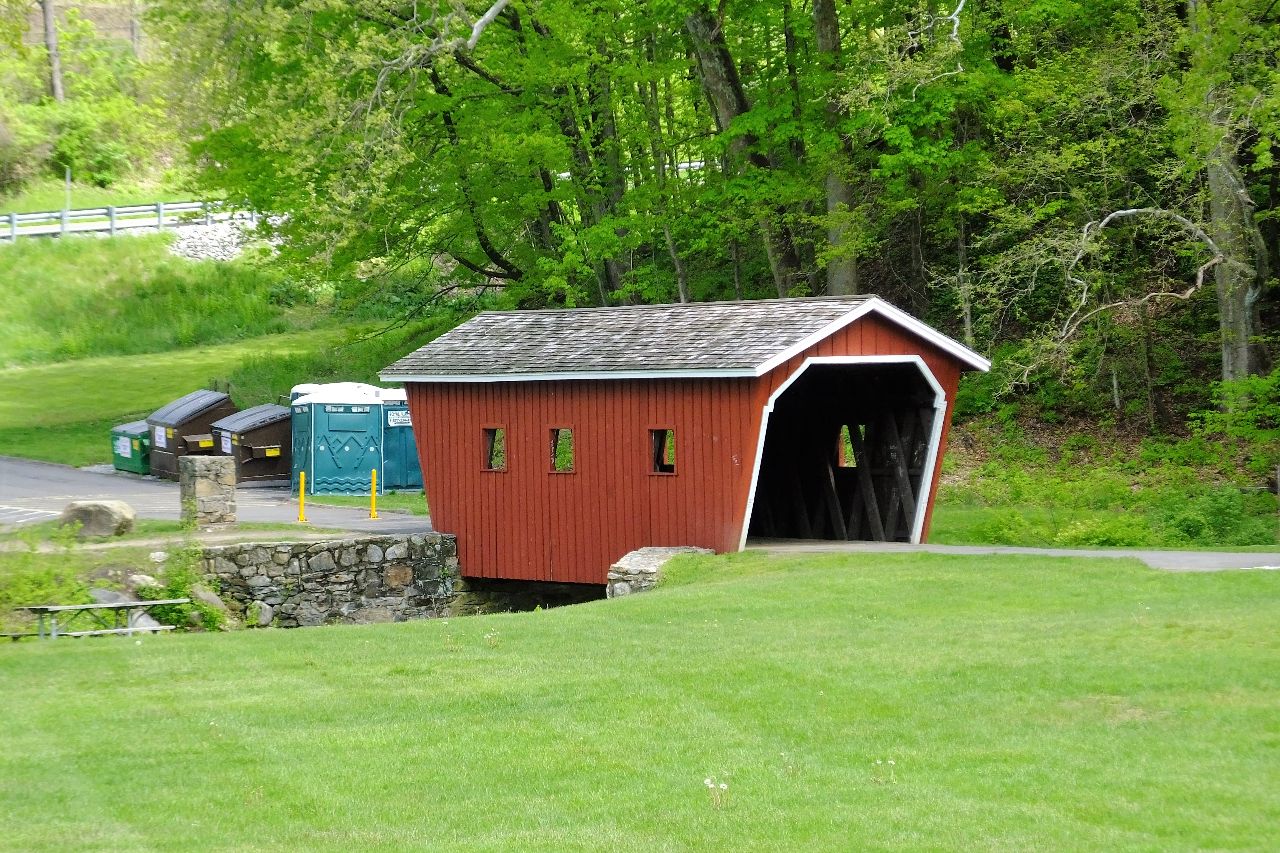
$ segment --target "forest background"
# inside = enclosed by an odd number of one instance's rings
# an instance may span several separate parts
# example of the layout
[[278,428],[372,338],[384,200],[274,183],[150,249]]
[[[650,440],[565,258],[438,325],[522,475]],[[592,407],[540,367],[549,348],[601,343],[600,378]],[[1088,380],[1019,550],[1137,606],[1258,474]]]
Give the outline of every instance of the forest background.
[[[147,184],[163,194],[180,189],[276,216],[262,225],[279,246],[243,262],[269,269],[274,299],[316,305],[356,325],[376,320],[381,335],[349,343],[342,362],[373,370],[482,307],[532,308],[874,292],[994,358],[992,374],[967,379],[957,405],[990,463],[971,497],[1049,500],[1015,481],[1030,465],[1054,464],[1066,485],[1083,468],[1117,473],[1105,501],[1124,500],[1120,484],[1162,469],[1185,497],[1207,483],[1217,504],[1164,527],[1195,542],[1205,524],[1221,531],[1265,509],[1280,458],[1280,372],[1275,369],[1280,253],[1280,4],[1269,0],[1126,0],[923,3],[767,0],[760,2],[501,0],[497,2],[374,2],[370,0],[160,0],[88,4],[0,0],[5,48],[0,57],[0,206],[64,174],[105,188]],[[279,385],[332,355],[245,364],[236,381]]]

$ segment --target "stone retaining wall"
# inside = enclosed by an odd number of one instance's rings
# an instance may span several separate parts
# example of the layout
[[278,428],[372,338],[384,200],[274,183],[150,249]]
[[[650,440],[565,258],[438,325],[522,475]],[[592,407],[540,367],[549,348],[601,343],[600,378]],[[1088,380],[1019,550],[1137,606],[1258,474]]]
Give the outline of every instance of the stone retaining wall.
[[203,572],[216,583],[221,597],[231,608],[240,610],[250,624],[296,627],[338,622],[351,623],[385,622],[446,615],[460,590],[455,536],[434,533],[408,536],[374,536],[314,543],[253,543],[204,549]]
[[607,574],[606,594],[608,598],[614,598],[648,590],[656,586],[661,579],[661,570],[670,559],[681,554],[714,554],[712,550],[690,546],[679,546],[677,547],[644,547],[628,553],[611,566]]

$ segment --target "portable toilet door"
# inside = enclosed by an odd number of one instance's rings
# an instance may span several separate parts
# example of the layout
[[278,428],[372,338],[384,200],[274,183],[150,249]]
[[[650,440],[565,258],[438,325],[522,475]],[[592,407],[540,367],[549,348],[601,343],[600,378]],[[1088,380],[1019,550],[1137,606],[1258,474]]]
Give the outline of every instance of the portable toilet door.
[[291,432],[292,436],[291,479],[291,494],[299,494],[300,474],[305,471],[309,488],[307,493],[314,493],[314,473],[311,452],[312,417],[310,403],[300,402],[303,397],[293,397],[291,404]]
[[380,395],[383,402],[383,467],[379,482],[381,489],[389,490],[422,489],[423,479],[405,393],[403,390],[384,390]]

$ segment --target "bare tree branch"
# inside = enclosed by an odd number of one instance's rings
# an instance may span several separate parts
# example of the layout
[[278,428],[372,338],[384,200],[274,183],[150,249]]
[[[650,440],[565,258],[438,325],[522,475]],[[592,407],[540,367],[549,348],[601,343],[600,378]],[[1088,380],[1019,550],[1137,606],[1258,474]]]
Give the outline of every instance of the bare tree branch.
[[[1100,220],[1089,222],[1083,227],[1079,246],[1064,270],[1067,282],[1080,288],[1074,309],[1065,321],[1058,337],[1061,342],[1074,336],[1084,322],[1102,312],[1125,306],[1133,306],[1161,298],[1187,299],[1204,286],[1204,274],[1218,264],[1226,264],[1252,273],[1252,267],[1229,258],[1203,228],[1180,214],[1161,208],[1148,207],[1124,209],[1112,212]],[[1195,283],[1183,291],[1151,293],[1143,296],[1114,302],[1086,311],[1091,299],[1091,289],[1088,282],[1074,273],[1079,265],[1091,251],[1090,239],[1117,220],[1145,216],[1172,220],[1212,252],[1212,258],[1198,269]]]
[[[967,0],[959,0],[958,5],[950,14],[942,17],[931,16],[928,23],[919,30],[908,32],[912,47],[918,48],[922,46],[919,38],[922,34],[932,38],[935,29],[940,22],[951,21],[951,31],[946,38],[961,49],[964,45],[959,37],[960,15],[966,4]],[[961,74],[965,70],[962,63],[957,59],[956,67],[953,71],[944,72],[917,83],[912,90],[912,100],[914,101],[917,93],[920,88],[944,78]]]
[[465,44],[466,50],[474,50],[483,32],[497,17],[508,4],[510,0],[497,0],[472,27],[471,35]]

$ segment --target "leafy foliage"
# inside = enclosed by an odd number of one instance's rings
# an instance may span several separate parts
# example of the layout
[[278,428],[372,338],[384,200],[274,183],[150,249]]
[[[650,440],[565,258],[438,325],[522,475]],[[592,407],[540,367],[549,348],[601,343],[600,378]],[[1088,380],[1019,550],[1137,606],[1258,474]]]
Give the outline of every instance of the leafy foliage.
[[[156,24],[193,64],[178,76],[200,81],[202,130],[194,148],[206,186],[260,209],[284,212],[285,257],[333,279],[365,279],[411,308],[436,293],[475,288],[502,292],[502,304],[526,307],[822,294],[838,286],[874,290],[979,348],[1001,354],[987,401],[1019,384],[1036,389],[1041,414],[1107,416],[1161,430],[1180,429],[1185,412],[1203,406],[1226,339],[1223,299],[1193,283],[1213,252],[1168,217],[1129,217],[1081,237],[1085,224],[1130,207],[1177,211],[1191,222],[1218,223],[1204,175],[1215,161],[1239,166],[1257,216],[1238,227],[1262,237],[1273,268],[1280,267],[1274,71],[1264,59],[1277,42],[1264,0],[1189,0],[1185,8],[1119,0],[1084,5],[993,3],[947,12],[911,2],[877,4],[705,3],[689,0],[509,3],[469,48],[459,40],[487,3],[398,7],[362,0],[204,6],[160,0]],[[1256,295],[1255,347],[1265,347],[1277,308],[1273,290]],[[407,266],[431,267],[416,283],[367,274]],[[1237,241],[1231,251],[1262,275],[1267,259]],[[1222,115],[1200,110],[1208,91],[1225,93]]]
[[220,630],[227,627],[225,613],[191,596],[193,587],[203,582],[200,572],[202,549],[197,545],[188,545],[170,552],[165,564],[163,583],[159,586],[140,588],[137,592],[141,600],[162,600],[184,598],[192,599],[188,604],[156,605],[149,611],[160,623],[174,625],[180,629],[195,625],[206,630]]
[[1276,476],[1280,467],[1280,368],[1267,375],[1221,383],[1215,386],[1214,399],[1217,404],[1217,409],[1200,412],[1197,416],[1198,432],[1203,435],[1220,437],[1231,443],[1243,457],[1249,470],[1264,477]]
[[27,618],[14,611],[16,607],[33,604],[66,604],[87,603],[91,601],[83,576],[84,562],[81,557],[73,548],[77,526],[69,526],[54,533],[52,540],[57,549],[56,558],[40,553],[41,537],[36,530],[29,531],[19,542],[21,549],[0,552],[0,628],[17,631],[31,630]]
[[[67,98],[62,103],[47,97],[47,57],[43,49],[25,46],[18,42],[13,49],[0,50],[0,195],[15,193],[26,183],[46,173],[61,178],[68,167],[76,181],[106,187],[127,176],[160,168],[177,143],[165,109],[165,99],[156,77],[168,70],[142,63],[126,43],[103,38],[75,6],[60,11],[58,31]],[[0,30],[7,24],[25,27],[29,3],[0,4]]]

